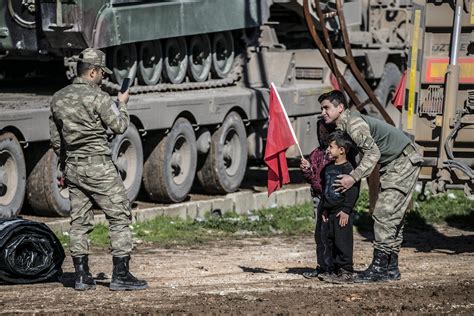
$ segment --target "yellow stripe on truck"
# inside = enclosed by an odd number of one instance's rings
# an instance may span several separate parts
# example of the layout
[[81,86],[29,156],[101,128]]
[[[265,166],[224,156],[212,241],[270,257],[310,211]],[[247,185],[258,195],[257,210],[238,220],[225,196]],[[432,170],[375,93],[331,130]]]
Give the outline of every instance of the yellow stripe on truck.
[[413,129],[414,110],[415,104],[415,95],[416,77],[417,67],[418,47],[420,27],[421,14],[421,10],[415,10],[415,17],[413,27],[412,41],[411,50],[410,77],[409,94],[408,99],[407,120],[407,124],[406,128],[409,130]]

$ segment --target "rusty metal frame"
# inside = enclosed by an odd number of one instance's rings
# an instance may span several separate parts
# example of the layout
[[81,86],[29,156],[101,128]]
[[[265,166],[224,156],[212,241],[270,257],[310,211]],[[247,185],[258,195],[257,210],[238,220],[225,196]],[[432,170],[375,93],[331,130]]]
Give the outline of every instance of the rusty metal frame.
[[[364,106],[370,102],[376,107],[386,122],[394,126],[393,121],[377,98],[374,92],[369,85],[358,68],[352,53],[344,15],[342,1],[336,0],[336,11],[324,14],[321,9],[320,0],[314,0],[314,4],[318,18],[318,23],[323,33],[324,43],[317,33],[315,23],[309,10],[309,0],[304,0],[303,4],[304,10],[304,15],[308,28],[313,39],[323,58],[335,76],[339,85],[349,96],[351,100],[355,105],[358,110],[361,110]],[[335,54],[333,49],[327,28],[325,26],[325,21],[326,17],[335,17],[338,19],[342,36],[346,56],[339,56]],[[336,63],[336,59],[340,60],[348,65],[353,75],[364,90],[369,99],[361,103],[353,90],[349,85],[339,70]]]

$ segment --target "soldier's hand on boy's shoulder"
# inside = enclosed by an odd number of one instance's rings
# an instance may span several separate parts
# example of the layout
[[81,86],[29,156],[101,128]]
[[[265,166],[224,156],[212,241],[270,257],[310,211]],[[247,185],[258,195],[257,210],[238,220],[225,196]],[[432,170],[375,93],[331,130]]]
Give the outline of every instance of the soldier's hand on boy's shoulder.
[[309,161],[303,158],[301,158],[300,165],[300,169],[307,170],[309,170],[311,166],[310,165]]
[[337,213],[336,217],[339,217],[339,225],[342,227],[346,226],[348,223],[349,219],[349,215],[346,213],[342,211],[338,212],[340,213]]
[[328,214],[327,210],[324,210],[322,213],[322,218],[323,222],[327,222],[328,220]]
[[335,180],[333,186],[334,187],[336,192],[344,192],[351,188],[355,183],[355,179],[352,176],[344,174],[345,175],[338,175],[337,178],[339,178]]

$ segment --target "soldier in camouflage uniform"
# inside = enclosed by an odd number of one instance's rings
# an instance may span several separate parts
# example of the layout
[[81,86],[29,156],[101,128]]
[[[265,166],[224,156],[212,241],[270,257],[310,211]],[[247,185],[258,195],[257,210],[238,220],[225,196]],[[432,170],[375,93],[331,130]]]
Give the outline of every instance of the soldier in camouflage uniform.
[[363,115],[357,111],[348,109],[346,98],[342,92],[335,90],[320,96],[319,100],[321,104],[323,117],[326,123],[335,123],[337,128],[347,132],[364,156],[357,167],[348,175],[341,176],[337,181],[338,190],[344,192],[364,177],[368,177],[374,169],[377,163],[381,164],[380,175],[380,193],[373,214],[375,239],[373,260],[368,269],[355,276],[354,281],[359,283],[392,280],[399,280],[401,276],[398,267],[398,256],[403,238],[403,229],[405,213],[409,205],[420,170],[422,158],[408,137],[400,130],[375,118]]
[[112,73],[105,65],[105,54],[99,50],[85,49],[79,56],[77,66],[78,77],[75,78],[72,84],[55,93],[51,102],[50,134],[53,148],[58,156],[65,157],[65,179],[69,190],[71,209],[70,249],[76,273],[75,290],[95,289],[95,283],[89,271],[88,262],[89,245],[88,236],[93,228],[93,202],[103,210],[109,223],[109,234],[114,266],[110,290],[130,290],[147,288],[147,283],[134,277],[129,271],[130,253],[132,249],[132,237],[129,225],[131,224],[131,208],[124,185],[111,158],[111,151],[106,132],[108,128],[115,133],[120,134],[125,132],[129,124],[129,116],[126,106],[129,97],[128,92],[118,94],[118,101],[114,102],[109,95],[101,90],[99,85],[105,73]]

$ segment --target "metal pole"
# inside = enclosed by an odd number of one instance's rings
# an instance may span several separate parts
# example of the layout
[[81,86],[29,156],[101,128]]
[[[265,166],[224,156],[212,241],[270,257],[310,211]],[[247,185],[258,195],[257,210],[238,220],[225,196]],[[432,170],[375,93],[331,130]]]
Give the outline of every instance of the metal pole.
[[444,184],[452,182],[449,170],[443,167],[443,162],[447,160],[448,158],[445,147],[450,130],[450,121],[455,118],[456,114],[458,88],[459,86],[459,79],[460,67],[457,62],[458,53],[460,47],[461,19],[463,0],[457,0],[454,15],[454,22],[452,36],[452,44],[450,56],[450,64],[448,65],[447,72],[445,92],[445,97],[442,121],[438,163],[437,161],[439,183],[438,190],[443,191],[445,190]]

